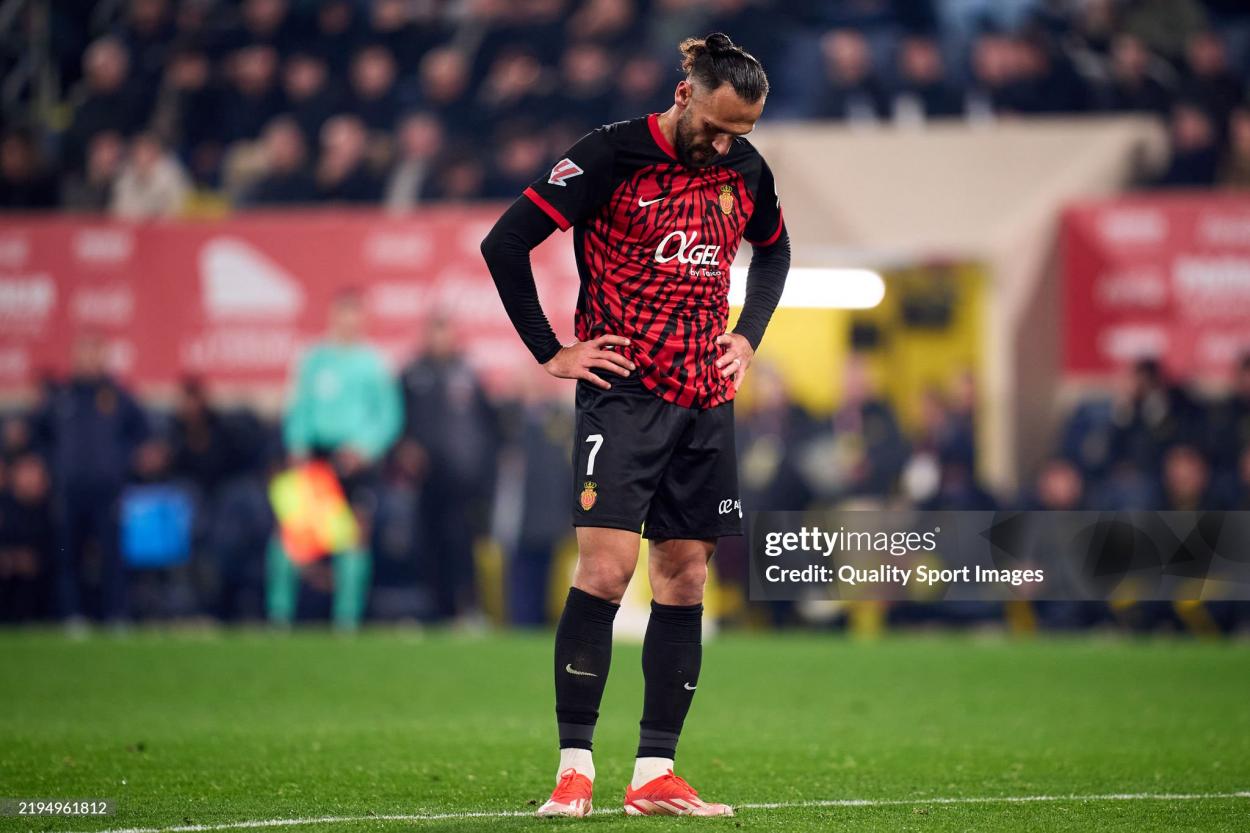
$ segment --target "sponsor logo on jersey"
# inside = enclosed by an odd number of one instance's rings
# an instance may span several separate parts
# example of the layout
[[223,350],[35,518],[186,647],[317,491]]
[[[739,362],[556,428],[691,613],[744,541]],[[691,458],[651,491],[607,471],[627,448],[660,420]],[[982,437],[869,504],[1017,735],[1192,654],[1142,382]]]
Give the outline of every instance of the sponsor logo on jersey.
[[736,511],[741,518],[741,511],[740,500],[730,498],[721,500],[718,507],[718,514],[723,515],[730,514]]
[[728,184],[720,185],[718,199],[719,207],[723,214],[727,216],[733,213],[735,199],[732,187]]
[[678,230],[669,233],[660,241],[655,254],[655,260],[660,263],[667,263],[676,259],[680,264],[714,266],[719,264],[720,245],[698,244],[699,231],[693,231],[688,235],[682,231]]
[[580,505],[583,511],[591,511],[597,500],[597,484],[591,481],[586,481],[582,492],[580,493],[579,500]]
[[564,187],[568,179],[581,175],[584,171],[575,163],[567,157],[560,160],[552,169],[547,183],[559,186]]

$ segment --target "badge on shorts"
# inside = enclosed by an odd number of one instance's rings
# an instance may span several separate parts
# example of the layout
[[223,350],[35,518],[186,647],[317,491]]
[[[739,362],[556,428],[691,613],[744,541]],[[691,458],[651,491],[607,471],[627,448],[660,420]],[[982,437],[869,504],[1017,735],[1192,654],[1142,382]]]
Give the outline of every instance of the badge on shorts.
[[580,505],[583,511],[589,511],[594,505],[597,499],[597,491],[596,493],[597,484],[590,481],[586,481],[579,498]]
[[728,184],[720,186],[718,200],[722,213],[728,216],[733,212],[735,199],[732,187]]

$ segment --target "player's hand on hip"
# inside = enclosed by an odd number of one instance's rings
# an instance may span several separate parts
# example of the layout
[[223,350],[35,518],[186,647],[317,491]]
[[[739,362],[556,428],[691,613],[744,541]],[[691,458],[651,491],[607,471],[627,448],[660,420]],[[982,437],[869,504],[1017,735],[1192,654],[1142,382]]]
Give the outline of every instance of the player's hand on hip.
[[629,346],[628,338],[612,335],[603,335],[587,341],[575,343],[564,347],[551,359],[543,365],[547,372],[556,377],[583,380],[603,389],[610,389],[611,385],[593,371],[604,371],[627,377],[635,368],[634,363],[611,348]]
[[715,344],[724,351],[716,363],[723,379],[732,376],[735,387],[740,386],[754,355],[754,350],[746,337],[735,333],[725,333],[717,337]]

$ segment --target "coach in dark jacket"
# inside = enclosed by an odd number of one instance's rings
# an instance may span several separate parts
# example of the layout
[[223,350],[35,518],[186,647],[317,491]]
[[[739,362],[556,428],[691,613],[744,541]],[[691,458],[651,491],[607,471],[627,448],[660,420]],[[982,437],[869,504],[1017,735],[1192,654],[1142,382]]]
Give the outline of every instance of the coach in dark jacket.
[[125,577],[117,542],[116,510],[118,498],[132,467],[133,455],[149,433],[145,416],[130,394],[105,371],[104,341],[95,335],[82,336],[76,344],[72,377],[53,390],[37,422],[37,433],[49,459],[53,477],[57,541],[55,565],[55,590],[57,611],[62,620],[71,621],[81,617],[80,582],[84,555],[93,545],[101,561],[98,614],[105,620],[118,621],[126,616]]

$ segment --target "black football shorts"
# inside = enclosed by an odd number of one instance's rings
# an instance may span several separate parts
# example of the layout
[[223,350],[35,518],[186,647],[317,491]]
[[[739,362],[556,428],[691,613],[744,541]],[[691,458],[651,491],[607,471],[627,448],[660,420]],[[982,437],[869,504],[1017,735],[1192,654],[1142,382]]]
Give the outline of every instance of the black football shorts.
[[742,534],[736,460],[732,401],[702,411],[671,404],[647,389],[635,374],[627,378],[606,374],[613,387],[607,391],[580,380],[576,387],[576,429],[573,453],[574,479],[574,526],[618,528],[642,533],[649,539],[709,539]]

